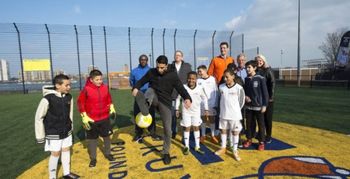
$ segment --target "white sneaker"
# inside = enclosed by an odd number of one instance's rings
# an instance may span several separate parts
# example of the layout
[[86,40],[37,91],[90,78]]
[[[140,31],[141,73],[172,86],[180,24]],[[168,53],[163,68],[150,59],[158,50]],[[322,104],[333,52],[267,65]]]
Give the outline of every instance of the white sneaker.
[[238,150],[236,150],[233,152],[233,156],[236,161],[240,161],[241,159],[238,154]]

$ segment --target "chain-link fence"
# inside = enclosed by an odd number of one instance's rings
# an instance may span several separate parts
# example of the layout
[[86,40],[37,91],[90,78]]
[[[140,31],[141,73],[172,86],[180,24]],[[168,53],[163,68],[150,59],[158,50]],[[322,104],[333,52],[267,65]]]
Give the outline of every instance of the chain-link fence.
[[[234,57],[244,51],[244,35],[228,31],[185,30],[181,29],[167,29],[145,28],[92,26],[64,25],[0,23],[0,38],[1,42],[0,53],[2,76],[8,76],[0,84],[0,91],[12,91],[14,90],[26,92],[29,90],[40,89],[43,84],[50,84],[53,76],[60,73],[64,73],[71,76],[74,88],[81,88],[89,71],[93,68],[97,68],[104,73],[129,71],[138,65],[138,57],[142,54],[146,54],[149,58],[150,67],[154,67],[156,58],[160,55],[167,55],[171,63],[175,50],[181,50],[184,54],[184,60],[192,65],[193,69],[202,64],[209,65],[212,58],[220,53],[219,44],[223,41],[230,43],[230,49],[229,54]],[[36,68],[31,66],[44,66],[45,63],[48,67]],[[41,61],[42,63],[33,63]]]

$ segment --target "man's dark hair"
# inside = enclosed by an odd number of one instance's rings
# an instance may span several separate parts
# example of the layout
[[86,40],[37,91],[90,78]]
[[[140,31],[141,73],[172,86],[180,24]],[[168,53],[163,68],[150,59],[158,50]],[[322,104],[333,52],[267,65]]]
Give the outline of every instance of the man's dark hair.
[[167,65],[168,64],[168,60],[166,56],[164,55],[160,55],[156,60],[157,63],[162,64],[166,64]]
[[188,79],[190,75],[194,75],[197,76],[197,73],[195,71],[191,71],[187,73],[187,77]]
[[246,68],[249,64],[250,65],[253,67],[257,67],[257,61],[255,60],[251,60],[249,61],[245,64]]
[[90,78],[92,79],[96,77],[97,76],[102,76],[102,72],[99,70],[95,69],[91,71],[89,75]]
[[208,68],[204,65],[201,65],[197,67],[197,70],[202,69],[206,70]]
[[140,54],[139,61],[141,61],[141,59],[146,59],[148,62],[148,56],[144,54],[142,54],[141,56]]
[[67,75],[61,74],[57,75],[56,75],[53,80],[53,85],[57,85],[55,84],[62,85],[63,84],[63,80],[69,80],[70,79]]
[[226,42],[221,42],[220,44],[220,48],[222,45],[226,45],[226,47],[229,47],[229,44]]

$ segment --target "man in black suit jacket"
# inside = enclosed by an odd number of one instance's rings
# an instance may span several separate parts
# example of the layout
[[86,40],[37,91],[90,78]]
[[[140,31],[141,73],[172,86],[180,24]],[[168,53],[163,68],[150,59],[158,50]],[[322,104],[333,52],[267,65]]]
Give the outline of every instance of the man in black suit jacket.
[[[177,73],[183,85],[187,83],[187,75],[191,70],[192,72],[191,66],[190,64],[183,61],[183,52],[179,50],[177,50],[174,55],[174,60],[172,64],[170,66],[170,71],[173,71]],[[172,137],[173,139],[176,137],[177,129],[177,122],[175,114],[175,101],[178,95],[178,93],[175,89],[172,94],[173,103],[172,116]]]

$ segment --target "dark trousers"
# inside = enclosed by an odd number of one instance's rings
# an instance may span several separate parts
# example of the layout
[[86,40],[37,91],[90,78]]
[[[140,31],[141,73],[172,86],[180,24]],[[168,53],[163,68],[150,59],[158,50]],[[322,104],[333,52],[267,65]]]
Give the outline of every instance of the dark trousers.
[[247,139],[250,140],[254,137],[253,135],[255,132],[255,128],[253,131],[252,126],[253,125],[257,122],[258,123],[259,133],[259,142],[264,142],[265,140],[265,128],[264,117],[264,113],[261,113],[261,111],[257,111],[246,109],[246,126],[247,130],[246,135]]
[[269,102],[268,106],[267,107],[266,112],[264,114],[264,119],[266,130],[266,139],[271,139],[272,129],[272,124],[273,110],[274,102]]
[[[153,119],[151,124],[148,128],[148,132],[149,131],[151,135],[156,133],[156,127],[155,112],[154,107],[151,106],[149,110],[149,112],[151,115]],[[141,136],[143,133],[143,129],[139,127],[138,127],[135,122],[135,135],[137,136]],[[134,119],[136,116],[140,111],[139,107],[136,102],[135,100],[133,109]]]
[[178,130],[177,127],[177,118],[175,114],[176,110],[175,109],[175,101],[174,99],[172,103],[172,107],[171,111],[172,115],[171,127],[172,135],[176,135]]
[[[143,95],[147,102],[147,104],[143,104],[141,105],[146,105],[151,104],[155,109],[159,111],[160,117],[162,121],[163,124],[164,136],[163,150],[162,153],[165,154],[169,154],[171,142],[171,133],[172,135],[171,126],[172,119],[171,116],[171,106],[168,106],[160,102],[159,103],[158,96],[152,88],[148,88],[144,95],[140,90],[138,94],[139,95]],[[136,96],[136,99],[138,99],[141,101],[142,98],[137,98]],[[138,104],[140,104],[143,102],[139,102],[138,100]]]

